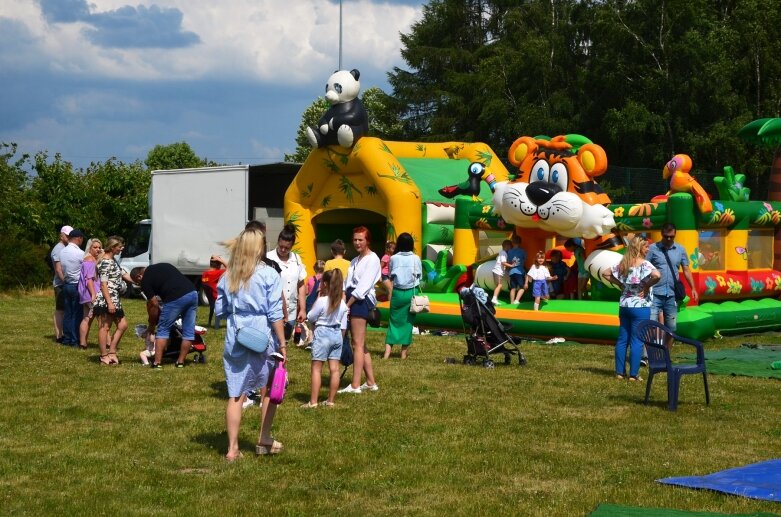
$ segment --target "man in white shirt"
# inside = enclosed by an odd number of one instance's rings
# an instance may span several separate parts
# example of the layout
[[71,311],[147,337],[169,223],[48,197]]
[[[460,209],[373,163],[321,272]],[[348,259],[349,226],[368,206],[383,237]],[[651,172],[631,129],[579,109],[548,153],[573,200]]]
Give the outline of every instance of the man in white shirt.
[[63,339],[63,327],[64,309],[65,305],[63,287],[64,282],[60,262],[60,253],[68,243],[68,236],[73,229],[70,225],[66,225],[61,228],[59,236],[59,241],[53,248],[50,253],[51,265],[54,271],[53,278],[53,285],[55,297],[55,309],[53,315],[55,338],[58,343],[62,343]]
[[63,289],[65,302],[63,324],[63,345],[75,347],[79,346],[79,327],[83,314],[79,300],[78,285],[84,253],[80,247],[83,243],[84,235],[80,230],[72,230],[69,235],[68,245],[63,248],[59,255],[63,278]]

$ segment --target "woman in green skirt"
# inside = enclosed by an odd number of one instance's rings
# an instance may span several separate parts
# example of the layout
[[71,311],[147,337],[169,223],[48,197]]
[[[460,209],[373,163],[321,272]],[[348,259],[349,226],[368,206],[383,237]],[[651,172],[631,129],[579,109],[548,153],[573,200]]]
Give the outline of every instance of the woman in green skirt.
[[408,349],[412,339],[412,331],[415,320],[416,314],[410,312],[410,306],[413,295],[419,288],[420,281],[422,274],[422,266],[420,258],[413,253],[414,243],[412,236],[406,232],[399,235],[396,244],[395,253],[390,259],[389,272],[393,287],[390,303],[390,315],[385,348],[384,359],[389,358],[394,345],[401,345],[401,358],[405,360],[408,356]]

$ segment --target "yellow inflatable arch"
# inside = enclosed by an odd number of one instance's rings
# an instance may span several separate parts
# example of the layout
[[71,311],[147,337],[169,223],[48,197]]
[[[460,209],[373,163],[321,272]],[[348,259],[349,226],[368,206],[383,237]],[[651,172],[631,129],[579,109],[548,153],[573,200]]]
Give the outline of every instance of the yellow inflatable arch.
[[[296,252],[300,254],[310,273],[317,258],[328,258],[328,244],[338,237],[344,239],[349,248],[350,229],[361,224],[372,231],[372,248],[381,255],[385,240],[395,241],[398,234],[408,232],[414,237],[416,254],[421,255],[424,229],[423,206],[425,202],[454,203],[436,192],[441,187],[466,180],[469,162],[481,162],[487,167],[483,180],[502,181],[508,179],[508,171],[490,148],[482,143],[445,142],[440,143],[391,142],[372,137],[363,137],[350,149],[337,146],[329,146],[313,150],[286,192],[284,203],[285,220],[295,225],[297,230]],[[483,181],[481,194],[486,200],[491,199],[487,184]]]

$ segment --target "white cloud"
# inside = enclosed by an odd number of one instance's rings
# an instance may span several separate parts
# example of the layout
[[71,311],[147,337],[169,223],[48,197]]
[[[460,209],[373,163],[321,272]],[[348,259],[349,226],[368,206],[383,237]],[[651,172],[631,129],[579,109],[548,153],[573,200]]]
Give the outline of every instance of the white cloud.
[[[322,84],[338,65],[338,1],[332,0],[89,0],[89,12],[73,17],[62,16],[60,0],[49,0],[49,20],[75,19],[67,23],[46,23],[38,0],[0,0],[0,70],[0,92],[0,142],[17,142],[21,152],[56,151],[79,168],[115,156],[123,161],[143,160],[152,146],[186,140],[198,154],[223,163],[260,163],[282,160],[283,154],[294,150],[296,131],[303,111],[322,91]],[[363,90],[371,86],[386,87],[385,73],[394,65],[400,65],[398,32],[407,32],[420,15],[422,0],[344,0],[344,68],[359,68]],[[122,14],[113,11],[130,6],[145,16],[151,27],[162,27],[165,20],[179,34],[196,34],[198,39],[183,40],[187,47],[165,48],[139,48],[138,40],[124,39],[126,48],[116,48],[117,42],[86,36],[84,30],[105,27],[105,21]],[[158,11],[168,15],[164,20],[153,19]],[[69,0],[72,6],[84,5],[78,0]]]
[[[103,78],[152,80],[213,78],[219,76],[290,85],[322,81],[338,65],[339,3],[310,0],[232,0],[227,3],[210,0],[135,0],[132,5],[180,10],[182,14],[181,30],[196,34],[201,42],[184,48],[103,48],[92,43],[84,34],[89,25],[81,22],[46,24],[38,4],[27,0],[4,0],[0,6],[0,15],[23,22],[38,43],[47,67],[53,70],[80,75],[92,75]],[[420,14],[420,7],[358,0],[344,2],[343,67],[384,72],[400,62],[398,32],[407,31]],[[104,13],[131,5],[128,0],[90,0],[90,14]]]

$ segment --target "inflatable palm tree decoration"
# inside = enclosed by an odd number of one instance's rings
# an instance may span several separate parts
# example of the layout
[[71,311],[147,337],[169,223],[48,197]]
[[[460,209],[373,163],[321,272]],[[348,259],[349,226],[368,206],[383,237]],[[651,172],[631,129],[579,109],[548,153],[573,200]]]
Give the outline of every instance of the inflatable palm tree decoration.
[[[740,137],[749,142],[770,147],[775,147],[775,152],[769,180],[769,200],[774,201],[781,201],[781,118],[764,118],[753,121],[742,128],[738,133]],[[781,232],[777,232],[774,245],[775,252],[774,269],[779,270],[781,267]]]

